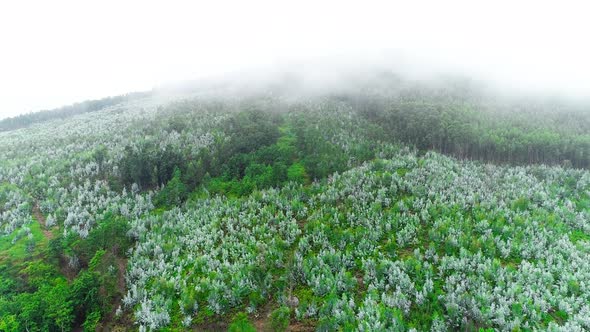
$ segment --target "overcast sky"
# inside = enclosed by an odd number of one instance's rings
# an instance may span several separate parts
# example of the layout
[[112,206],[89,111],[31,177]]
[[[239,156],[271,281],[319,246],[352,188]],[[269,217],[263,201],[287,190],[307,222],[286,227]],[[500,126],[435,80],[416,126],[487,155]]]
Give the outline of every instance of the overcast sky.
[[491,79],[511,88],[585,95],[590,95],[590,6],[583,1],[450,1],[288,1],[159,1],[32,1],[1,1],[0,8],[0,118],[37,110],[52,108],[79,101],[147,89],[170,82],[208,77],[246,69],[279,67],[294,61],[314,61],[318,58],[373,63],[395,58],[405,65],[430,70],[442,70]]

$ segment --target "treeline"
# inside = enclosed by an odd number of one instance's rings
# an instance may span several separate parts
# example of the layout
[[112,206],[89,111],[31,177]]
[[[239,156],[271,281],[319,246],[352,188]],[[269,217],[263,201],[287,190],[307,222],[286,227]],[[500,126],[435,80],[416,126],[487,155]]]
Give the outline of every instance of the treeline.
[[578,109],[540,108],[530,105],[514,105],[510,106],[447,100],[443,102],[429,100],[422,95],[420,100],[405,99],[385,100],[355,100],[355,106],[364,117],[384,130],[391,139],[412,145],[421,150],[435,150],[461,158],[522,165],[535,163],[554,164],[584,168],[590,167],[590,111]]
[[27,127],[33,124],[56,119],[63,119],[75,115],[85,113],[92,112],[127,101],[148,96],[151,92],[136,92],[117,96],[103,98],[96,100],[90,100],[78,103],[51,110],[45,110],[21,115],[0,120],[0,132],[18,129]]
[[[202,148],[194,154],[192,146],[176,146],[172,144],[163,147],[156,141],[149,141],[136,143],[132,146],[127,146],[119,166],[122,184],[129,187],[134,183],[143,188],[153,188],[167,183],[176,176],[186,186],[187,190],[191,191],[206,180],[223,175],[240,178],[245,175],[245,169],[248,163],[244,156],[265,146],[274,144],[279,135],[278,127],[281,120],[277,113],[257,110],[247,110],[233,114],[215,128],[211,128],[213,132],[218,132],[213,138],[213,146],[207,149]],[[179,136],[192,128],[182,125],[184,114],[178,114],[167,122],[168,130],[180,131]]]
[[[359,132],[358,119],[350,120],[344,126],[336,109],[327,109],[325,114],[310,114],[296,110],[281,113],[272,109],[247,107],[243,110],[235,112],[211,130],[215,133],[212,145],[195,153],[190,146],[161,145],[158,140],[135,142],[125,148],[123,157],[118,165],[121,185],[129,188],[136,183],[142,190],[164,186],[155,199],[158,206],[174,206],[185,200],[190,193],[198,194],[202,188],[210,193],[237,196],[247,195],[256,189],[278,187],[290,181],[308,183],[315,179],[322,179],[336,172],[342,172],[353,164],[357,165],[375,157],[379,140],[383,140],[383,134],[376,135],[380,128],[367,122],[363,124],[371,133],[358,142],[344,139],[330,142],[329,137],[345,136],[340,131],[356,131],[357,138],[366,136]],[[182,121],[186,114],[176,113],[163,127],[176,131],[181,135],[191,130],[189,121]]]

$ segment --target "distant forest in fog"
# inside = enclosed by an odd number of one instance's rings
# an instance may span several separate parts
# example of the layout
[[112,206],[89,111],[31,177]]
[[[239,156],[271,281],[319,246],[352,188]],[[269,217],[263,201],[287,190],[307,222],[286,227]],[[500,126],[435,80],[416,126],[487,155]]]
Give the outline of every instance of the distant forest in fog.
[[0,132],[18,129],[27,127],[33,124],[56,119],[62,119],[79,114],[96,111],[127,101],[147,96],[151,93],[149,92],[135,92],[122,95],[103,98],[95,100],[91,100],[75,103],[74,104],[50,110],[38,111],[7,118],[0,120]]

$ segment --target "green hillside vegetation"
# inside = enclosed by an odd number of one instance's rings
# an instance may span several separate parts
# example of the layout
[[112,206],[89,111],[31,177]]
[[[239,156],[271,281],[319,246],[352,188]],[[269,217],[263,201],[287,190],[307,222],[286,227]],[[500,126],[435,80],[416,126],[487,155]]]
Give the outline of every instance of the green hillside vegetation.
[[436,88],[383,75],[380,81],[314,97],[269,91],[244,96],[220,95],[181,98],[169,103],[148,95],[73,113],[62,119],[50,115],[51,121],[24,120],[0,132],[0,331],[136,330],[141,331],[317,331],[448,331],[530,330],[583,331],[590,327],[590,109],[571,103],[497,98],[453,81]]

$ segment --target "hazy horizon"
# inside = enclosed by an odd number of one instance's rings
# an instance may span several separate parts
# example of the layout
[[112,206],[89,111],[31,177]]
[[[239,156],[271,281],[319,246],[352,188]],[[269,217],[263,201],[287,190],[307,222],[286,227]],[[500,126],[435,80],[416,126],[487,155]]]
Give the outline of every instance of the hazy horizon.
[[587,98],[590,94],[590,67],[585,63],[590,56],[590,49],[583,41],[590,24],[584,17],[587,7],[583,2],[562,2],[558,5],[528,1],[515,4],[508,2],[480,5],[465,1],[401,3],[375,2],[351,4],[331,1],[318,4],[311,2],[283,5],[268,1],[245,3],[222,2],[214,4],[180,2],[153,3],[108,1],[90,5],[72,1],[42,2],[24,1],[0,5],[0,33],[5,51],[0,57],[0,118],[59,107],[81,101],[151,89],[179,82],[236,75],[247,72],[271,72],[293,67],[321,68],[323,63],[332,68],[367,68],[371,66],[404,70],[420,75],[447,74],[465,76],[484,81],[508,91]]

